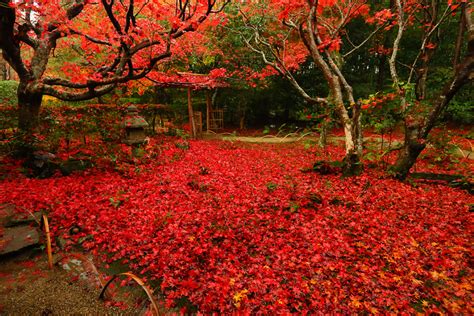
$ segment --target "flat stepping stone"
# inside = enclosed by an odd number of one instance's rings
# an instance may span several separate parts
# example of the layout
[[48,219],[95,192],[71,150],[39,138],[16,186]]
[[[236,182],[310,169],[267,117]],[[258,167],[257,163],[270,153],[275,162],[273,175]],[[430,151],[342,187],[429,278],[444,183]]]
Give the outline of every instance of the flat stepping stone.
[[29,226],[16,226],[14,227],[10,227],[0,228],[0,255],[8,254],[39,243],[40,234],[37,228]]
[[39,223],[41,220],[42,212],[35,212],[31,214],[27,212],[17,211],[15,206],[10,204],[4,204],[0,206],[0,226],[6,227],[10,227],[22,225],[28,225],[34,222]]
[[0,204],[0,226],[5,226],[5,225],[9,220],[9,219],[15,212],[15,206],[10,204]]

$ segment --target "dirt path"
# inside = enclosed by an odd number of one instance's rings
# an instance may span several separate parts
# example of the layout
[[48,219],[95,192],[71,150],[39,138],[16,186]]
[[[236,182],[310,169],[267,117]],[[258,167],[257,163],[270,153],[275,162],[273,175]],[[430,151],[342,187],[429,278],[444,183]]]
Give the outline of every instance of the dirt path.
[[[316,143],[319,141],[318,137],[303,134],[299,136],[293,133],[292,133],[282,137],[271,135],[267,135],[259,137],[245,136],[239,136],[228,134],[213,134],[204,136],[207,139],[219,139],[231,141],[237,141],[251,143],[262,143],[279,144],[292,143],[300,141],[309,140],[313,141]],[[462,149],[458,147],[453,153],[458,157],[466,158],[474,160],[474,152],[468,150]],[[344,142],[344,137],[340,136],[328,136],[328,142],[334,142],[332,143],[340,142]],[[379,143],[383,140],[379,137],[365,137],[363,142],[374,142]],[[396,140],[391,142],[392,147],[398,146],[402,143]]]

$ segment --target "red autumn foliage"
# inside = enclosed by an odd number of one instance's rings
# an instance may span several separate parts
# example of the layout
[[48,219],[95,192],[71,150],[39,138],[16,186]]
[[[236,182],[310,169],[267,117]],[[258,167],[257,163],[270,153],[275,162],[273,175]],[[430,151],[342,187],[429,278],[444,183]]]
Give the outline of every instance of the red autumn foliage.
[[[472,239],[472,217],[468,211],[472,196],[463,191],[436,184],[419,183],[415,186],[393,180],[376,170],[370,170],[358,177],[341,179],[339,175],[322,175],[301,171],[323,157],[339,158],[345,153],[337,148],[331,148],[324,154],[314,148],[306,149],[301,145],[254,145],[216,141],[189,141],[190,149],[185,151],[167,138],[160,147],[152,140],[147,150],[161,152],[158,158],[149,159],[144,163],[122,160],[114,169],[102,167],[74,175],[41,180],[7,176],[0,184],[0,203],[13,203],[31,211],[42,208],[48,210],[54,236],[61,236],[72,242],[85,238],[84,247],[107,261],[125,260],[135,272],[159,280],[168,306],[173,306],[178,298],[186,297],[203,312],[287,313],[344,313],[367,312],[373,313],[426,312],[472,313],[472,268],[470,264]],[[77,234],[68,234],[72,226],[81,228]]]

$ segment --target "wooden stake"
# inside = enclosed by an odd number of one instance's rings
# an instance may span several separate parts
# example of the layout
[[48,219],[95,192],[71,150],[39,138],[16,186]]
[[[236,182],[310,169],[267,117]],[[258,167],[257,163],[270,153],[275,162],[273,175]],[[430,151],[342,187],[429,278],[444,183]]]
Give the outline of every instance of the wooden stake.
[[49,226],[48,220],[47,216],[43,214],[42,219],[43,217],[43,221],[46,237],[47,241],[46,248],[47,248],[48,262],[49,269],[53,269],[52,249],[51,244],[51,240]]

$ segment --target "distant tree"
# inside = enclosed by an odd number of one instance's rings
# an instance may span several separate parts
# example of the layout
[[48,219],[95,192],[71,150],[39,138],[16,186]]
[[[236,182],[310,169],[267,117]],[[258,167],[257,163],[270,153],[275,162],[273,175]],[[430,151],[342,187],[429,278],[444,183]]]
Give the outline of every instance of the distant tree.
[[[332,0],[310,1],[270,0],[272,1],[260,1],[256,4],[243,6],[241,13],[248,29],[243,35],[249,47],[262,58],[269,68],[278,73],[288,80],[299,94],[310,104],[317,104],[323,107],[334,106],[339,117],[339,121],[344,130],[346,155],[344,159],[344,170],[346,174],[358,173],[361,167],[360,160],[362,153],[361,109],[355,99],[352,84],[348,81],[343,69],[346,58],[368,43],[373,36],[384,26],[391,13],[383,11],[371,17],[368,1],[362,0]],[[307,58],[311,59],[316,67],[321,71],[322,77],[314,80],[324,80],[328,88],[328,96],[313,96],[296,79],[293,73]],[[366,35],[360,42],[354,44],[350,41],[348,25],[354,20],[361,18],[374,25],[371,32]]]

